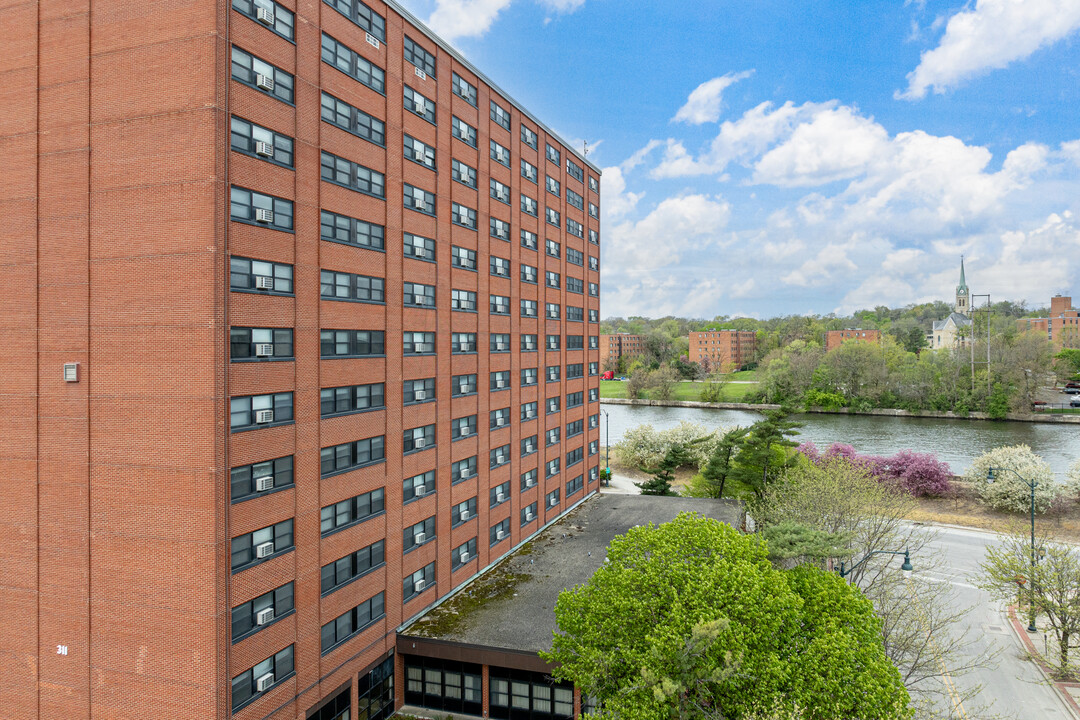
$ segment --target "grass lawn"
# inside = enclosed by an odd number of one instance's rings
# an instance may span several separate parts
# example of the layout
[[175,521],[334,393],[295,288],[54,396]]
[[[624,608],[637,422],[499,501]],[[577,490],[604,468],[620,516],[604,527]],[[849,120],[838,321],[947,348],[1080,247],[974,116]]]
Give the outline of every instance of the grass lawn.
[[[672,396],[673,400],[695,401],[699,400],[701,391],[704,386],[704,383],[681,382],[676,385]],[[730,402],[740,402],[752,391],[756,390],[756,386],[751,384],[733,384],[729,383],[723,387],[723,400]],[[601,398],[627,398],[626,391],[627,383],[620,381],[600,381],[600,392]]]

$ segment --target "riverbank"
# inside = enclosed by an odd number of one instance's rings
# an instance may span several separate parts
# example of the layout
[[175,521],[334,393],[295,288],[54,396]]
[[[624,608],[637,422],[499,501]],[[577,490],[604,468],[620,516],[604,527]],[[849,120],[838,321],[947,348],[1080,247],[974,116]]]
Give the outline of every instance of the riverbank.
[[[927,410],[916,411],[882,408],[861,411],[849,408],[842,408],[834,410],[817,407],[807,409],[799,408],[796,412],[835,415],[859,415],[893,417],[969,420],[992,420],[986,413],[976,412],[961,413]],[[713,403],[696,401],[611,398],[601,398],[600,404],[628,405],[663,407],[682,407],[689,408],[739,410],[755,412],[779,408],[779,404],[758,404],[734,402],[719,402]],[[1008,413],[1004,421],[1055,424],[1080,424],[1080,415],[1061,415],[1034,413],[1023,414]]]

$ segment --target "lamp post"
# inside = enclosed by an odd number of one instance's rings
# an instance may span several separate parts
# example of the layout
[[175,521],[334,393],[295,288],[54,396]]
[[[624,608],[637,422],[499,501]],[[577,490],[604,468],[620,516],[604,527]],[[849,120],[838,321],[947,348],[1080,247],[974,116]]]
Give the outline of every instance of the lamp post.
[[610,419],[608,411],[604,410],[601,410],[605,417],[605,423],[606,425],[605,430],[606,434],[605,445],[605,469],[609,471],[610,469]]
[[901,567],[901,571],[908,572],[913,571],[913,567],[910,561],[909,549],[900,551],[877,550],[868,552],[865,556],[849,568],[847,568],[845,563],[841,561],[839,572],[840,577],[843,578],[848,576],[862,565],[873,556],[879,554],[904,555],[904,562]]
[[989,467],[987,473],[987,483],[992,484],[995,480],[995,472],[1004,470],[1012,473],[1030,488],[1030,510],[1031,532],[1031,550],[1032,584],[1031,589],[1032,599],[1029,617],[1028,631],[1033,633],[1038,631],[1035,625],[1034,592],[1034,571],[1036,563],[1035,524],[1035,489],[1038,485],[1037,481],[1029,480],[1011,468],[1005,467]]

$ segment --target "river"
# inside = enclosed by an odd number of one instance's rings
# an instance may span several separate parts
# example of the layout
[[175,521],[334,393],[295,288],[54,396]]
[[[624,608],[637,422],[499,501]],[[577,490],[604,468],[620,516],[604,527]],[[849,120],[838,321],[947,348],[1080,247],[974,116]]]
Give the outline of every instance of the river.
[[[1026,444],[1049,463],[1059,479],[1064,479],[1066,471],[1080,456],[1080,425],[898,417],[819,414],[802,414],[792,418],[805,424],[796,440],[811,441],[822,450],[835,442],[847,443],[863,454],[890,455],[904,449],[935,453],[938,459],[948,463],[954,474],[962,474],[975,458],[989,450],[1004,445]],[[601,426],[601,441],[618,442],[626,430],[642,424],[649,424],[658,429],[671,428],[684,419],[712,428],[750,425],[760,419],[760,415],[752,411],[675,407],[638,406],[603,404],[601,408],[610,415],[610,427]]]

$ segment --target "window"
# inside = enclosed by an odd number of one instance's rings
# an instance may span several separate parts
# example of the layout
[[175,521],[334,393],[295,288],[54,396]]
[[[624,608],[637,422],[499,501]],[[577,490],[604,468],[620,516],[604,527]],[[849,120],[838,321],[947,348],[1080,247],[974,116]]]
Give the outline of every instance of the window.
[[435,378],[426,378],[424,379],[406,380],[403,384],[403,400],[404,404],[411,404],[427,402],[435,400]]
[[566,368],[566,375],[567,379],[576,379],[584,377],[584,366],[580,362],[575,364],[568,364]]
[[552,351],[561,349],[561,336],[557,335],[546,335],[546,350]]
[[538,272],[537,268],[523,263],[520,268],[520,275],[521,281],[526,283],[535,284],[538,282]]
[[322,96],[321,115],[322,120],[361,138],[381,146],[385,146],[385,125],[382,121],[367,113],[324,92]]
[[572,350],[580,350],[584,347],[583,343],[584,339],[582,335],[567,335],[567,349]]
[[424,261],[435,262],[436,258],[436,240],[412,234],[407,232],[403,234],[403,245],[404,255],[407,257]]
[[584,175],[583,168],[575,163],[575,162],[568,157],[566,163],[566,170],[569,175],[579,181],[584,181]]
[[455,397],[466,396],[477,392],[477,374],[462,374],[460,375],[454,375],[451,382],[452,396]]
[[545,315],[547,319],[560,319],[561,315],[561,306],[556,303],[545,303]]
[[561,429],[557,427],[548,430],[545,435],[546,439],[546,447],[550,447],[559,444],[561,440]]
[[588,212],[589,216],[595,219],[599,218],[598,206],[591,202],[588,205]]
[[566,195],[568,204],[580,210],[584,208],[584,201],[583,196],[568,188],[567,187]]
[[560,227],[561,216],[559,212],[549,207],[547,207],[545,211],[546,221],[547,223],[556,227]]
[[567,279],[567,291],[578,294],[582,294],[584,291],[584,283],[581,279],[568,276]]
[[466,522],[476,517],[477,511],[477,498],[473,497],[454,506],[451,511],[451,518],[452,528],[455,528]]
[[353,442],[322,448],[320,452],[320,462],[321,476],[324,478],[368,465],[383,461],[385,457],[385,436],[378,436]]
[[321,417],[329,417],[339,415],[358,413],[385,407],[385,388],[384,383],[367,384],[320,389],[320,405]]
[[520,338],[520,349],[524,352],[532,352],[537,350],[537,334],[522,334]]
[[231,544],[231,571],[235,573],[269,558],[292,550],[294,546],[293,527],[293,518],[278,523],[232,539]]
[[451,289],[451,310],[462,311],[476,312],[476,293],[471,291]]
[[599,323],[598,314],[598,310],[592,309],[588,310],[589,323]]
[[566,253],[567,262],[579,266],[583,266],[584,262],[584,254],[581,252],[568,247]]
[[230,432],[237,432],[266,426],[279,425],[293,422],[293,392],[271,394],[234,397],[230,399]]
[[546,463],[546,477],[550,478],[560,472],[560,458],[556,458]]
[[510,371],[496,371],[490,373],[489,382],[490,380],[489,387],[491,391],[496,391],[510,388]]
[[475,251],[462,247],[456,246],[452,246],[452,250],[451,259],[454,266],[473,271],[477,270],[477,255]]
[[477,434],[477,416],[475,414],[465,417],[456,418],[451,421],[451,439],[453,441],[472,436]]
[[424,426],[405,430],[403,434],[403,452],[407,454],[412,452],[425,450],[434,447],[436,440],[436,433],[434,424]]
[[537,502],[534,502],[520,510],[520,526],[525,527],[537,519]]
[[404,138],[404,157],[435,171],[436,168],[436,155],[435,148],[424,143],[405,133]]
[[599,336],[589,336],[588,341],[588,345],[589,349],[598,349],[599,345]]
[[473,148],[477,148],[477,133],[476,129],[456,116],[452,116],[452,135]]
[[330,359],[338,357],[352,357],[381,356],[385,354],[384,331],[350,330],[321,330],[320,337],[321,358]]
[[489,232],[490,236],[504,241],[509,242],[510,232],[510,225],[508,222],[492,217],[489,224]]
[[583,322],[584,318],[584,313],[583,308],[572,306],[567,306],[566,316],[568,321],[573,322]]
[[588,181],[589,189],[595,192],[599,192],[599,181],[594,177],[590,176]]
[[546,367],[546,380],[548,383],[555,382],[559,382],[561,378],[561,368],[557,365],[550,365]]
[[385,544],[382,539],[374,543],[321,567],[321,595],[326,595],[372,570],[383,565],[385,561]]
[[482,715],[481,666],[416,656],[406,656],[405,665],[405,702],[435,709],[447,710],[471,716]]
[[232,8],[267,27],[272,31],[290,41],[294,41],[294,27],[295,23],[293,13],[284,7],[270,0],[232,0]]
[[489,453],[489,470],[504,465],[510,461],[510,445],[508,444],[492,449]]
[[350,498],[322,508],[320,515],[320,525],[321,535],[325,536],[343,528],[351,526],[380,514],[385,511],[385,494],[383,488],[379,489]]
[[589,232],[589,242],[595,244],[599,245],[599,235],[597,231],[590,229]]
[[590,457],[598,454],[598,440],[593,440],[588,445],[588,454]]
[[530,163],[523,158],[520,160],[521,176],[530,181],[536,184],[538,176],[538,170],[536,166]]
[[434,102],[419,92],[405,84],[403,92],[403,104],[406,109],[424,119],[433,125],[436,124],[436,107]]
[[350,48],[323,32],[321,57],[323,61],[368,87],[381,94],[385,94],[385,72],[380,68],[372,64]]
[[290,614],[294,611],[294,584],[290,582],[252,600],[232,608],[231,615],[231,630],[233,643],[256,632],[274,620]]
[[475,169],[467,165],[456,159],[452,159],[452,178],[456,181],[474,189],[477,189],[477,173]]
[[538,204],[536,200],[521,193],[520,198],[520,207],[521,211],[534,217],[537,217],[538,213]]
[[294,76],[244,51],[233,45],[231,52],[232,78],[253,88],[291,105],[294,100]]
[[477,217],[476,210],[464,206],[457,203],[452,203],[452,221],[456,224],[475,230],[477,229]]
[[405,207],[419,212],[433,216],[435,215],[435,207],[436,197],[434,193],[425,190],[408,184],[403,184],[403,200]]
[[533,300],[520,300],[520,311],[521,317],[536,318],[538,310],[537,302]]
[[495,199],[506,204],[510,203],[511,194],[510,187],[494,179],[491,179],[489,184],[490,188],[490,196]]
[[561,155],[559,150],[552,146],[550,143],[546,143],[546,156],[549,161],[554,163],[557,165],[559,164]]
[[599,426],[599,413],[595,413],[597,414],[590,415],[588,419],[588,429],[597,429]]
[[294,459],[292,455],[233,468],[230,472],[230,483],[231,499],[233,503],[252,498],[269,491],[294,486]]
[[548,239],[545,244],[546,254],[553,257],[558,258],[561,256],[561,246],[558,242]]
[[582,420],[576,420],[567,424],[566,429],[566,437],[569,438],[574,437],[583,433],[583,428],[584,424]]
[[510,537],[510,519],[508,518],[490,527],[489,535],[489,544],[493,546],[502,541]]
[[520,413],[521,421],[526,421],[536,419],[538,406],[536,402],[528,402],[521,405]]
[[451,467],[451,478],[453,483],[459,482],[474,477],[477,473],[477,457],[473,456],[466,459],[454,462]]
[[560,411],[561,401],[559,397],[552,397],[547,399],[545,405],[547,414],[557,413]]
[[427,308],[435,308],[435,294],[436,290],[435,286],[426,285],[417,283],[405,282],[403,285],[403,301],[405,306]]
[[492,255],[489,262],[490,270],[490,274],[494,276],[509,278],[511,265],[509,260]]
[[385,19],[360,0],[326,0],[326,2],[379,41],[385,42],[386,37],[385,30]]
[[230,328],[230,346],[231,360],[236,361],[283,360],[293,358],[293,329],[253,328]]
[[590,362],[588,365],[588,372],[589,376],[595,376],[599,374],[599,362]]
[[588,398],[589,402],[595,402],[599,401],[599,388],[590,388],[588,392]]
[[550,193],[556,196],[560,196],[560,183],[554,178],[547,174],[545,185],[548,193]]
[[286,294],[291,295],[293,291],[293,266],[291,265],[256,260],[234,256],[230,258],[230,291],[252,291],[270,294]]
[[321,239],[326,241],[335,242],[384,252],[385,242],[385,226],[375,224],[327,211],[321,210]]
[[538,238],[535,233],[522,229],[520,232],[521,243],[522,247],[533,250],[537,250]]
[[408,331],[403,334],[403,351],[406,356],[415,355],[431,354],[435,352],[435,333],[431,332],[410,332]]
[[404,59],[412,64],[428,76],[435,79],[435,57],[420,45],[406,35],[403,42]]
[[492,100],[490,103],[490,115],[491,119],[508,131],[510,130],[510,113]]
[[533,149],[537,149],[537,134],[525,125],[521,124],[521,141]]
[[566,466],[569,467],[581,462],[583,459],[583,448],[576,448],[567,453],[566,458]]
[[578,475],[578,476],[566,483],[566,497],[569,498],[583,489],[583,475]]
[[506,296],[496,295],[489,295],[489,314],[505,315],[509,315],[510,302],[510,298]]
[[293,139],[237,117],[233,116],[231,120],[231,148],[236,151],[286,167],[293,167]]
[[493,430],[509,426],[510,422],[510,407],[489,411],[489,430]]
[[[232,712],[237,711],[268,691],[277,684],[294,676],[294,645],[289,646],[232,679],[231,684]],[[262,690],[258,689],[260,684],[264,686]]]
[[489,490],[489,507],[494,508],[508,501],[510,497],[510,483],[507,481]]
[[[387,717],[392,713],[394,704],[393,686],[394,664],[394,658],[392,654],[389,658],[366,674],[361,674],[357,681],[358,709],[358,717],[370,720],[380,720]],[[320,720],[314,717],[309,720]]]
[[452,333],[452,354],[474,353],[477,352],[476,333]]
[[503,146],[494,140],[490,140],[490,157],[498,163],[503,165],[508,168],[510,167],[510,161],[511,161],[509,149]]
[[416,547],[420,546],[435,539],[436,535],[436,519],[434,515],[416,524],[403,530],[403,552],[408,552]]
[[557,506],[560,501],[560,491],[558,488],[548,493],[545,497],[545,504],[547,508],[551,508]]
[[560,277],[559,273],[548,271],[546,273],[546,283],[547,287],[558,289],[561,284]]
[[452,91],[467,102],[475,107],[477,106],[477,87],[454,72],[452,76]]
[[599,470],[598,466],[589,469],[589,481],[590,483],[594,482],[598,479],[599,475]]
[[595,256],[589,256],[588,261],[588,266],[590,271],[599,271],[598,260]]
[[521,456],[524,457],[537,451],[538,443],[537,435],[534,435],[524,438],[520,441],[521,447]]
[[538,476],[538,471],[534,468],[522,474],[520,479],[521,487],[521,491],[523,492],[532,487],[536,484]]
[[325,655],[385,616],[385,594],[381,592],[322,626],[321,633],[321,653]]
[[233,186],[231,192],[230,218],[232,221],[258,225],[289,232],[293,231],[293,205],[291,201],[259,193],[249,190]]
[[381,303],[385,301],[383,279],[368,276],[321,270],[321,296],[325,299]]
[[593,297],[597,297],[599,293],[599,287],[597,283],[590,282],[588,285],[588,294]]
[[579,238],[583,238],[584,234],[583,226],[579,223],[567,217],[567,222],[566,229],[569,234]]
[[521,385],[524,386],[536,385],[538,381],[538,368],[523,368],[521,371]]
[[477,540],[475,537],[454,549],[452,555],[452,570],[456,570],[470,562],[476,558],[477,548]]
[[336,184],[361,193],[381,198],[385,198],[385,178],[383,174],[348,160],[323,151],[321,155],[321,176],[323,180]]

